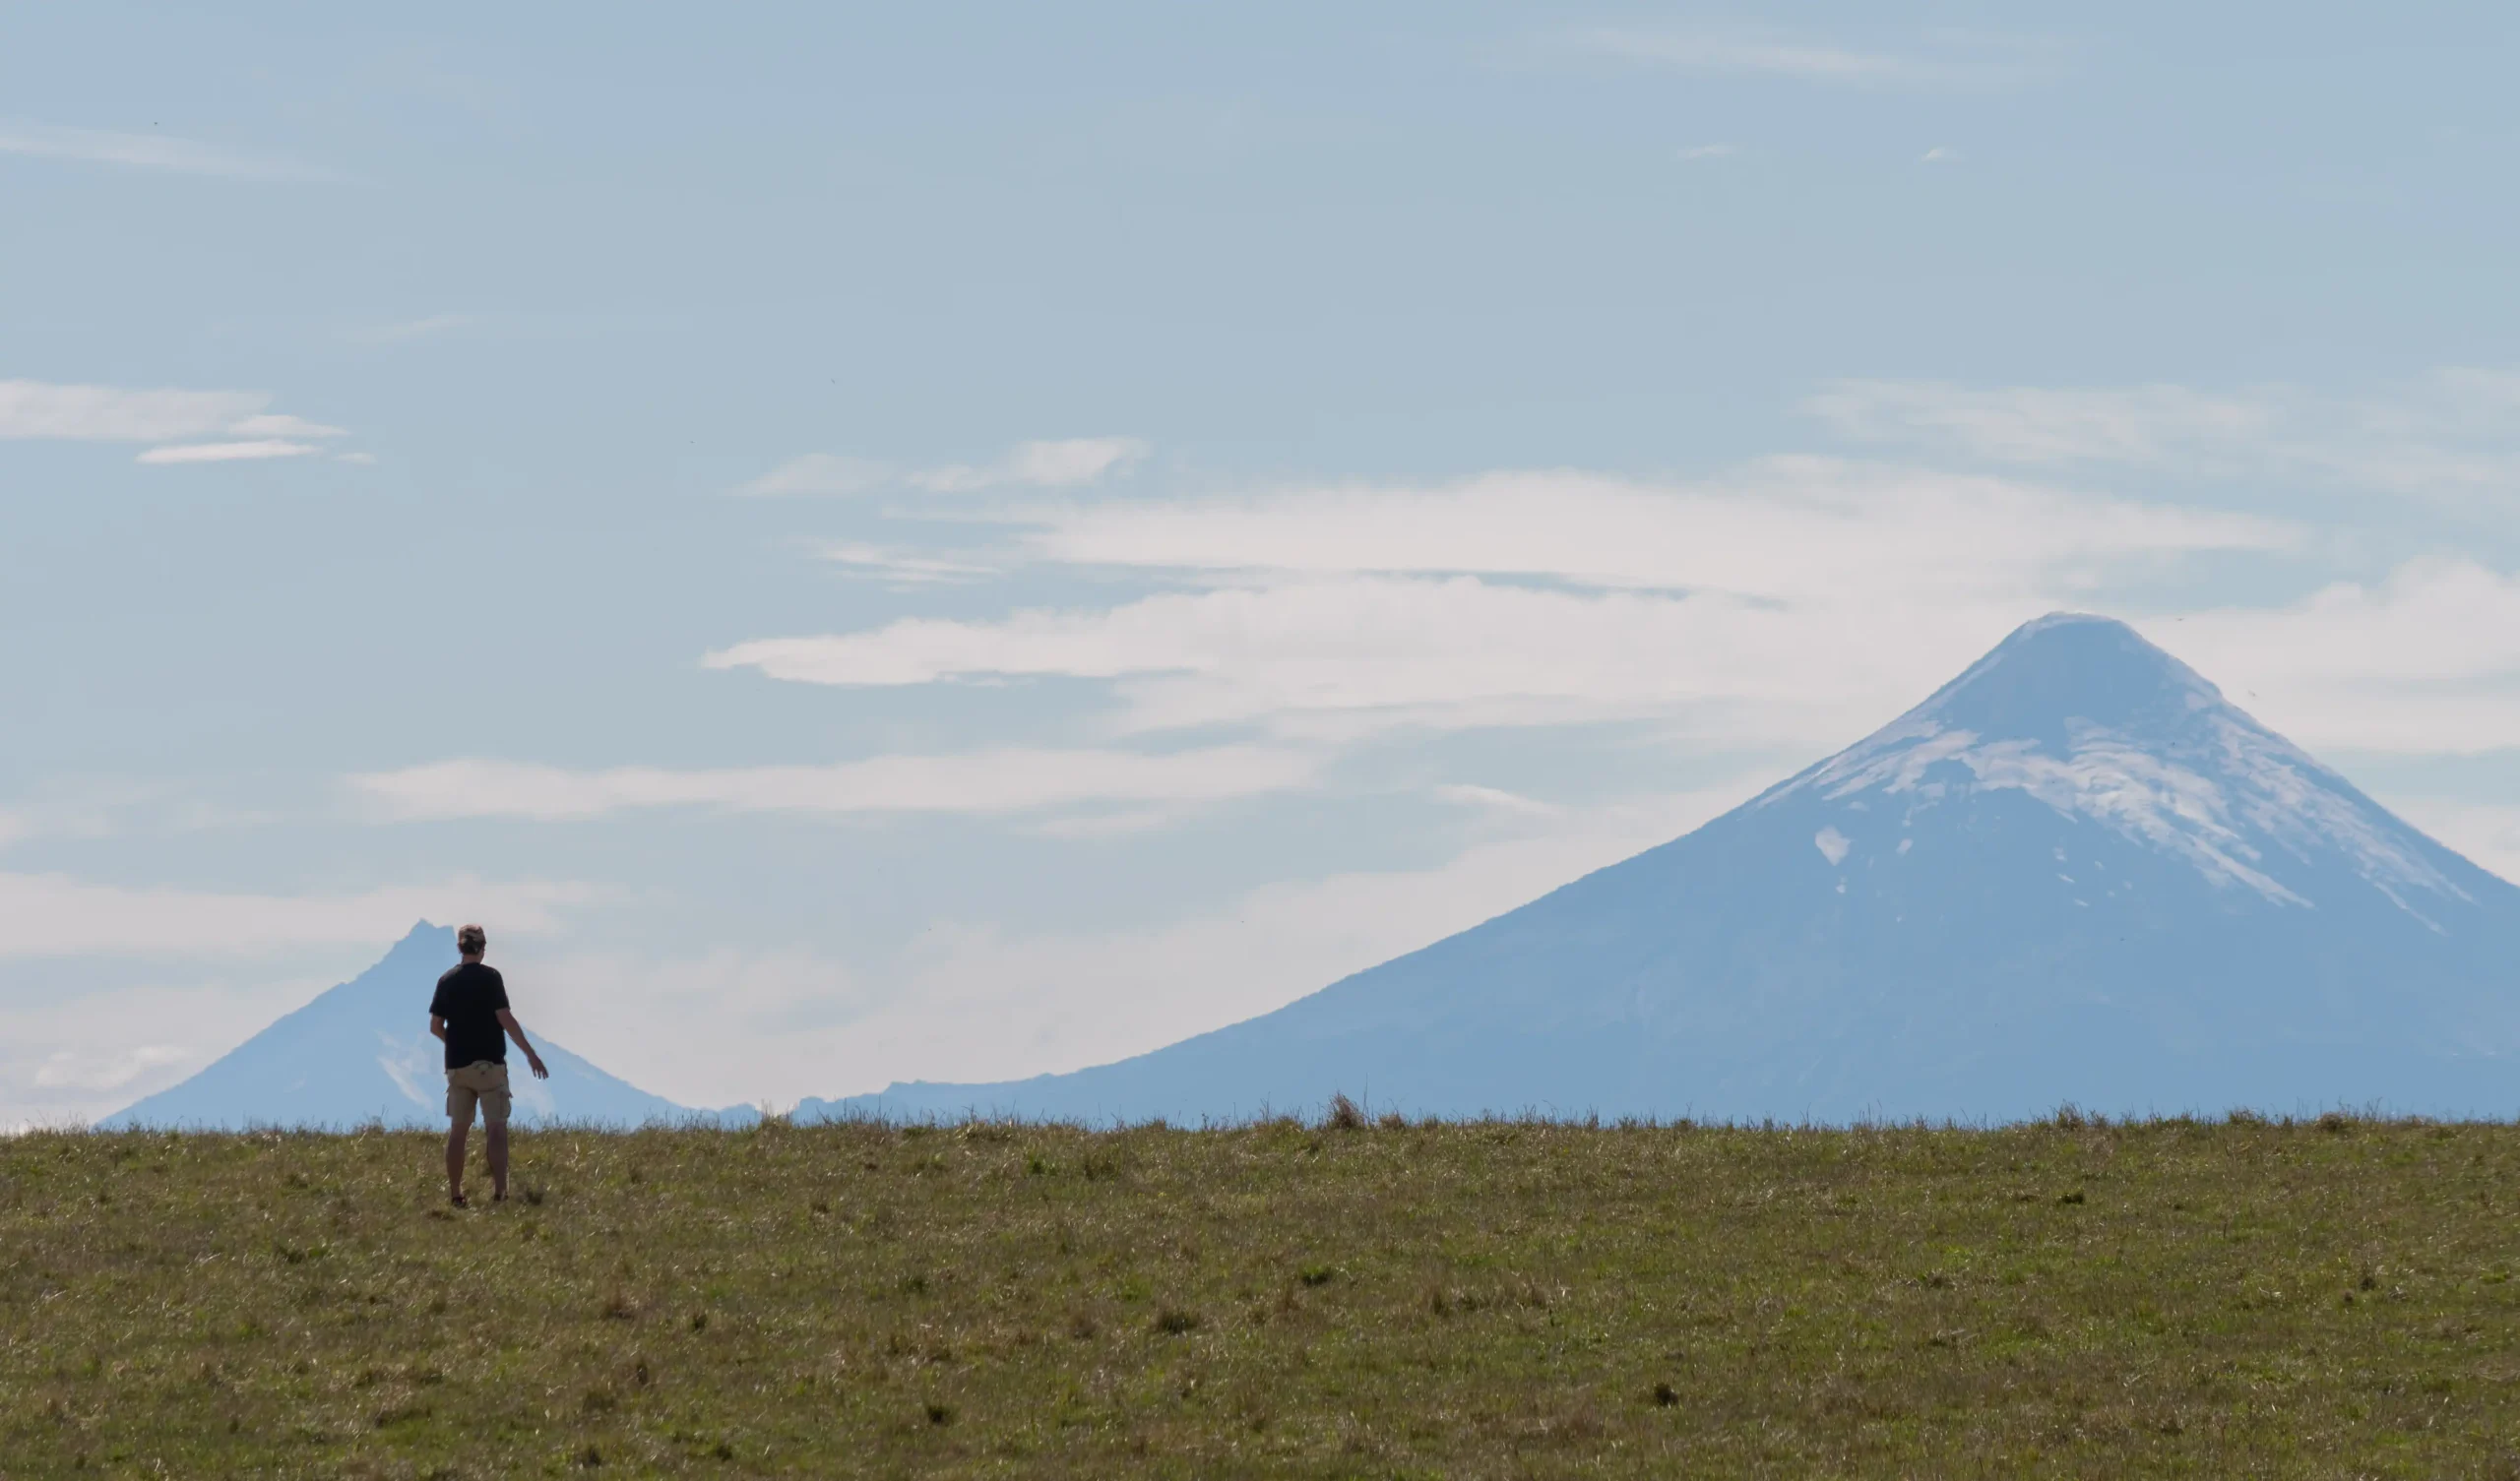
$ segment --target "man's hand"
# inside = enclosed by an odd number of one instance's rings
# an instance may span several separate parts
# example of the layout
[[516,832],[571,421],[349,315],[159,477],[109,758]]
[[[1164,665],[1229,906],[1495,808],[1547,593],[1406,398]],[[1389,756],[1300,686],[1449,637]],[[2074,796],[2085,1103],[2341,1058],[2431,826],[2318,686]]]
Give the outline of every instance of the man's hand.
[[544,1063],[535,1051],[527,1049],[527,1057],[533,1076],[538,1080],[548,1080],[549,1073]]

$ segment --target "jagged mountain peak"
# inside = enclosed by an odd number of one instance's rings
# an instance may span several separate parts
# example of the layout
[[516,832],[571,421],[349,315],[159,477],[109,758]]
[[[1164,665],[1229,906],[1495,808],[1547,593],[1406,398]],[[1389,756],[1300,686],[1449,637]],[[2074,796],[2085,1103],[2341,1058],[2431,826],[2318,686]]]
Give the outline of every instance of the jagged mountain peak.
[[[105,1128],[157,1126],[238,1129],[264,1126],[346,1127],[374,1122],[390,1126],[443,1127],[442,1046],[427,1031],[427,1012],[438,976],[458,961],[453,928],[421,920],[372,967],[284,1016],[186,1080],[142,1099],[100,1123]],[[525,1123],[624,1125],[713,1117],[638,1089],[569,1051],[548,1034],[529,985],[524,987],[522,1014],[552,1073],[547,1082],[518,1073],[513,1079],[517,1117]],[[755,1113],[740,1109],[713,1116],[742,1124]]]

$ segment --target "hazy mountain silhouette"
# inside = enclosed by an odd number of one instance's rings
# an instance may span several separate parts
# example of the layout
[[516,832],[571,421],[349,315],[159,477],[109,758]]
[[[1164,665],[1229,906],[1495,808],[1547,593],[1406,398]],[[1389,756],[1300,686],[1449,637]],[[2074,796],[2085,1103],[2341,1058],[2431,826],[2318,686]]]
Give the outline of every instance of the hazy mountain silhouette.
[[[379,1120],[387,1126],[445,1126],[443,1046],[427,1032],[427,1011],[437,977],[459,960],[453,929],[422,921],[379,962],[352,981],[334,987],[177,1085],[145,1098],[99,1123],[107,1129],[146,1126],[239,1129],[258,1126],[351,1127]],[[520,1053],[510,1049],[516,1122],[630,1125],[714,1118],[639,1089],[599,1070],[538,1032],[529,998],[521,1001],[518,1015],[547,1064],[550,1080],[534,1080]]]
[[998,1113],[1101,1119],[1230,1117],[1320,1106],[1335,1090],[1413,1113],[1544,1112],[1844,1121],[1874,1116],[2020,1119],[2071,1101],[2106,1112],[2356,1107],[2508,1116],[2520,1100],[2520,891],[2434,842],[2223,699],[2211,684],[2116,621],[2061,613],[2026,625],[1941,691],[1880,731],[1684,837],[1586,877],[1519,909],[1255,1018],[1136,1058],[1077,1073],[998,1084],[899,1083],[876,1095],[804,1103],[797,1115]]

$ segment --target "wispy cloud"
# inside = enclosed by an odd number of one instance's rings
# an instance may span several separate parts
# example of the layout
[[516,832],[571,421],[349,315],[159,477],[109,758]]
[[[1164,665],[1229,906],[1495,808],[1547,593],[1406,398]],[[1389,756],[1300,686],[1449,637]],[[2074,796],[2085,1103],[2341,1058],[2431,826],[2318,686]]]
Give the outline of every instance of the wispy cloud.
[[45,383],[24,379],[0,381],[0,439],[41,439],[167,443],[141,453],[136,461],[149,464],[184,464],[302,457],[321,451],[310,441],[347,437],[346,429],[264,409],[272,399],[268,393],[165,389],[132,390],[94,385]]
[[1055,808],[1133,803],[1207,803],[1308,785],[1320,763],[1310,752],[1276,747],[1227,746],[1163,754],[1102,750],[1007,750],[957,755],[894,756],[834,765],[683,770],[635,766],[589,771],[490,760],[457,760],[349,778],[353,790],[397,820],[508,817],[553,820],[590,818],[624,810],[662,807],[709,807],[732,811],[845,814],[926,813],[980,815],[1024,813]]
[[2272,473],[2320,479],[2391,492],[2464,497],[2520,492],[2520,372],[2457,367],[2382,392],[2356,397],[2320,395],[2282,385],[2213,391],[2164,384],[2114,388],[1964,387],[1942,382],[1860,380],[1834,382],[1806,401],[1803,408],[1848,438],[1923,448],[1997,463],[2028,464],[2127,463],[2210,477]]
[[272,398],[266,393],[162,389],[134,391],[94,385],[52,384],[29,380],[0,380],[0,438],[127,441],[158,441],[220,432],[259,413]]
[[2102,560],[2208,550],[2288,548],[2300,532],[2281,522],[2081,495],[2015,480],[1813,458],[1761,460],[1721,478],[1675,486],[1570,470],[1497,472],[1440,485],[1342,485],[1172,501],[1100,501],[1010,510],[1035,554],[1063,564],[1236,572],[1478,574],[1551,578],[1605,587],[1653,587],[1727,592],[1764,601],[1933,591],[2024,594],[2047,587],[2049,573]]
[[1957,162],[1960,156],[1957,151],[1948,147],[1937,146],[1927,150],[1920,157],[1920,162],[1928,163],[1940,163]]
[[914,470],[907,478],[912,485],[934,492],[971,492],[1006,486],[1071,488],[1092,484],[1142,460],[1152,450],[1146,442],[1130,436],[1022,442],[996,463],[977,466],[957,464]]
[[875,461],[813,452],[790,460],[737,488],[736,493],[759,496],[821,495],[846,496],[878,491],[892,484],[897,476],[895,468]]
[[177,445],[155,448],[138,455],[136,462],[145,464],[179,464],[268,460],[308,456],[321,451],[315,445],[275,439]]
[[1035,561],[1194,578],[1202,589],[1154,591],[1108,607],[1026,610],[991,620],[907,619],[856,633],[752,641],[708,655],[705,662],[800,682],[878,687],[1058,676],[1110,682],[1127,730],[1240,724],[1314,741],[1400,727],[1464,728],[1678,716],[1723,709],[1769,740],[1822,740],[1931,686],[2018,621],[2070,600],[2112,568],[2207,550],[2286,550],[2300,533],[2276,522],[2078,497],[1993,479],[1939,477],[1801,460],[1746,469],[1737,485],[1661,487],[1579,473],[1495,474],[1450,486],[1335,488],[1175,502],[1108,501],[1023,511],[1025,543]]
[[1723,143],[1716,143],[1685,148],[1679,151],[1679,157],[1686,161],[1730,156],[1737,153],[1734,145]]
[[346,429],[313,422],[296,416],[284,414],[260,414],[242,418],[223,429],[231,436],[252,438],[337,438],[348,435]]
[[999,567],[942,555],[924,554],[856,542],[837,542],[821,547],[822,558],[848,568],[850,572],[906,586],[969,583],[1001,574]]
[[1556,817],[1564,813],[1562,808],[1507,790],[1476,784],[1453,783],[1439,785],[1433,789],[1437,797],[1448,802],[1508,813],[1536,817]]
[[271,181],[310,181],[337,178],[335,172],[284,157],[156,133],[126,132],[24,122],[0,122],[0,154],[209,176]]
[[982,464],[903,465],[849,456],[815,453],[792,459],[734,490],[740,494],[759,496],[803,495],[849,496],[901,488],[940,494],[966,494],[1004,488],[1069,489],[1092,485],[1142,461],[1151,451],[1150,444],[1134,437],[1099,437],[1023,442],[994,462]]

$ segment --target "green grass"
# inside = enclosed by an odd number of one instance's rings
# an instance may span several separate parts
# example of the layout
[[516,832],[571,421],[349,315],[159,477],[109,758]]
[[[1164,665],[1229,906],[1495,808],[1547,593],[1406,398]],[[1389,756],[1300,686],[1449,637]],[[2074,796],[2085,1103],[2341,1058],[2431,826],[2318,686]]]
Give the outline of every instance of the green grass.
[[1434,1476],[2520,1476],[2520,1353],[2514,1320],[2520,1127],[2327,1121],[2050,1125],[1998,1131],[1598,1128],[1536,1124],[1084,1131],[1009,1126],[519,1134],[516,1203],[444,1209],[435,1139],[411,1135],[31,1135],[0,1143],[0,1475]]

